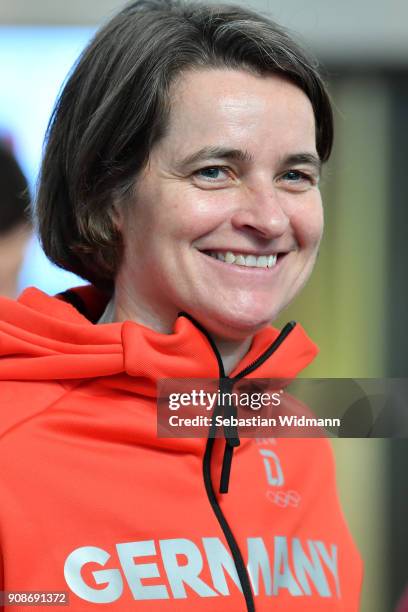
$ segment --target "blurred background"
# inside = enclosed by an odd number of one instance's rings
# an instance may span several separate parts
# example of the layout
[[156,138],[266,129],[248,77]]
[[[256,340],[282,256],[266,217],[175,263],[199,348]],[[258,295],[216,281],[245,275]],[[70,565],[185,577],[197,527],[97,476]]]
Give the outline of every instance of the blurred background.
[[[315,273],[306,290],[282,317],[281,323],[292,318],[300,321],[320,347],[322,353],[305,374],[310,377],[406,377],[408,359],[408,336],[406,320],[408,309],[408,200],[407,194],[408,162],[408,3],[404,0],[309,0],[246,0],[245,4],[267,14],[290,29],[321,61],[335,107],[336,135],[333,158],[324,170],[322,185],[325,207],[326,231]],[[1,0],[0,9],[0,138],[4,148],[15,154],[33,195],[41,156],[42,141],[55,98],[72,64],[98,25],[110,17],[124,3],[113,0],[35,0]],[[342,439],[333,441],[337,462],[339,490],[352,533],[365,561],[365,579],[361,612],[392,612],[408,580],[408,489],[405,476],[408,466],[408,444],[404,441]],[[17,292],[32,284],[51,294],[83,281],[57,269],[46,261],[31,230],[25,223],[15,258],[6,270],[4,249],[18,238],[0,230],[0,279],[15,270],[16,284],[4,283],[4,292]]]

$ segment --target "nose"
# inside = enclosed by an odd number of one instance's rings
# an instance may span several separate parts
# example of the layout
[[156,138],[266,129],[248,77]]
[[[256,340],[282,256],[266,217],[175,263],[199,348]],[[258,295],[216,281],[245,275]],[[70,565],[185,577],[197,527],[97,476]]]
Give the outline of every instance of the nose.
[[281,193],[270,184],[256,189],[248,189],[245,194],[242,194],[242,200],[233,213],[231,219],[232,226],[236,229],[244,230],[265,239],[271,239],[279,237],[287,231],[290,224],[290,219],[285,209],[285,195]]

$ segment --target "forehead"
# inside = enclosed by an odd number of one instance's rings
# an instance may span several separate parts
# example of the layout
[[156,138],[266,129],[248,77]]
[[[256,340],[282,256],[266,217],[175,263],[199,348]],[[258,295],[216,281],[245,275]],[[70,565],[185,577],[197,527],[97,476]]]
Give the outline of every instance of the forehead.
[[245,71],[224,68],[192,70],[185,72],[174,81],[170,90],[170,116],[164,144],[185,150],[199,146],[216,144],[259,149],[289,149],[283,153],[292,153],[291,149],[298,149],[315,151],[315,121],[312,105],[305,93],[293,83],[278,75],[257,76]]

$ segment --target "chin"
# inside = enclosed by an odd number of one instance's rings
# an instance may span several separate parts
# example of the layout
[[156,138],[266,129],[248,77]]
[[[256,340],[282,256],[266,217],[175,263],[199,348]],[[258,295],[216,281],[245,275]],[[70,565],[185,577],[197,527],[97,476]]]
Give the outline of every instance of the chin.
[[263,311],[258,313],[250,312],[237,312],[236,309],[229,311],[212,309],[211,311],[207,310],[204,314],[198,312],[195,316],[210,334],[228,340],[242,340],[253,335],[270,324],[277,314]]

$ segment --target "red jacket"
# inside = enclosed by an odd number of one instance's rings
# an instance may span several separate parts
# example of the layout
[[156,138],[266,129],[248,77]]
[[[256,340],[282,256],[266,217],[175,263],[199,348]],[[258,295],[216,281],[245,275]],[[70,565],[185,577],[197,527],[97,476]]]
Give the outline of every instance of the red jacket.
[[[35,289],[26,290],[17,302],[0,299],[0,591],[69,591],[69,609],[80,612],[99,607],[104,610],[243,612],[247,611],[357,611],[362,577],[362,564],[343,517],[337,497],[332,452],[326,439],[295,439],[243,440],[235,450],[228,494],[217,493],[224,448],[224,440],[158,438],[156,434],[156,381],[160,378],[217,378],[220,374],[217,360],[207,335],[185,316],[178,317],[171,335],[162,335],[133,322],[94,325],[105,305],[100,294],[89,286],[66,295],[86,316],[64,300],[50,297]],[[248,378],[292,378],[313,359],[317,351],[298,324],[273,353]],[[275,342],[279,332],[271,327],[256,334],[251,349],[230,377],[252,363]]]

